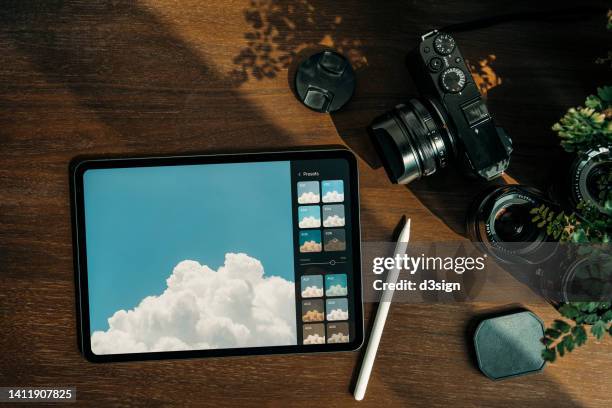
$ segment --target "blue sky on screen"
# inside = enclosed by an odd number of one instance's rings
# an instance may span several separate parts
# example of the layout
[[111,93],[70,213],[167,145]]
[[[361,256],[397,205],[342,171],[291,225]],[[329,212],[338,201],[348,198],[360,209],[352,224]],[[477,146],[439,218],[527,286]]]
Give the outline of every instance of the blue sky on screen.
[[145,297],[160,295],[166,287],[166,280],[180,261],[194,260],[215,270],[224,264],[225,253],[245,253],[261,262],[266,276],[278,276],[294,282],[290,166],[290,162],[269,162],[265,163],[154,167],[88,170],[84,176],[86,232],[89,284],[91,331],[108,329],[107,319],[120,309],[134,309]]

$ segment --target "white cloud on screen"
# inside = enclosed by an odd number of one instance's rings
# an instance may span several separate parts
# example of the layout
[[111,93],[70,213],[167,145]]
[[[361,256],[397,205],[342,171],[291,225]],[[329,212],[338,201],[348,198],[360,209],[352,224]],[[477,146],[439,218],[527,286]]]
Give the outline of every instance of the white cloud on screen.
[[303,243],[300,247],[300,252],[321,252],[322,248],[322,244],[318,242],[310,240]]
[[243,253],[227,253],[223,265],[216,271],[195,261],[185,260],[176,265],[166,282],[167,286],[162,295],[145,297],[133,310],[117,310],[108,320],[110,329],[104,331],[95,331],[91,338],[92,351],[96,354],[106,354],[157,351],[286,345],[297,344],[294,283],[276,276],[265,276],[261,262]]
[[343,202],[344,200],[344,194],[339,192],[335,190],[331,191],[329,191],[324,195],[322,200],[324,203],[339,202]]
[[321,222],[320,218],[312,217],[313,216],[308,216],[303,218],[303,219],[299,221],[299,227],[302,228],[317,228],[321,226]]
[[329,287],[326,291],[326,296],[343,296],[347,295],[347,288],[339,284],[337,284]]
[[341,309],[335,309],[333,310],[327,314],[327,320],[333,321],[340,320],[348,320],[348,311],[344,311]]
[[335,333],[329,337],[327,342],[330,343],[348,343],[349,341],[349,336],[342,333]]
[[322,336],[318,334],[309,334],[304,341],[304,345],[320,344],[324,344],[326,339]]
[[318,287],[314,286],[307,286],[301,293],[302,297],[307,298],[318,297],[322,297],[323,295],[323,288]]
[[340,227],[345,225],[345,219],[344,217],[340,217],[337,215],[332,215],[324,219],[323,224],[324,227]]
[[298,198],[298,203],[301,204],[306,204],[319,203],[320,201],[320,195],[312,192],[303,192]]

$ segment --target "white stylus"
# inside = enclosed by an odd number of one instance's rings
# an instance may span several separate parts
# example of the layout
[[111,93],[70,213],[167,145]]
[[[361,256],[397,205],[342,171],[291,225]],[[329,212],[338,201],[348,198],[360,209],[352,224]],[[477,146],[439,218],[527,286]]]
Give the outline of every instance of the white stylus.
[[[372,369],[382,334],[389,310],[394,291],[387,289],[383,293],[377,310],[374,322],[358,377],[354,393],[355,400],[360,401],[364,398],[368,382]],[[408,246],[410,235],[410,230],[411,220],[408,219],[401,232],[398,239],[395,250],[395,255],[404,254]],[[387,279],[387,283],[396,283],[399,276],[399,270],[396,264],[393,269],[388,272]]]

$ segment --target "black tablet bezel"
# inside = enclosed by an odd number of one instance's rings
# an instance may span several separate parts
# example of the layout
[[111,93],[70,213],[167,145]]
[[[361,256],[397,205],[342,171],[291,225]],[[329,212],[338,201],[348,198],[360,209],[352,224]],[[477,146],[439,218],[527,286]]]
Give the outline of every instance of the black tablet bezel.
[[[125,158],[82,158],[73,160],[70,165],[70,180],[74,257],[78,339],[80,352],[91,362],[106,362],[169,359],[277,354],[347,351],[359,350],[363,342],[363,301],[362,296],[358,174],[356,158],[348,149],[332,149],[312,149],[291,151],[220,154],[210,154],[183,156],[135,157]],[[242,348],[136,353],[100,355],[94,354],[91,350],[87,265],[85,234],[83,176],[86,171],[93,169],[206,164],[304,160],[319,160],[322,159],[345,159],[349,164],[351,216],[354,267],[355,337],[348,343],[313,345],[300,345]]]

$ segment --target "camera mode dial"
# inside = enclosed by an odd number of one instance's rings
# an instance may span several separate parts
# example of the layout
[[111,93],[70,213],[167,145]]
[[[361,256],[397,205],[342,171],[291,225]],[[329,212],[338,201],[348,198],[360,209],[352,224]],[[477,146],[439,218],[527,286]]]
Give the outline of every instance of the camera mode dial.
[[439,35],[434,39],[434,48],[436,52],[442,55],[448,55],[452,53],[455,48],[455,41],[452,36],[448,34],[443,33]]
[[453,93],[457,93],[461,91],[464,87],[466,83],[466,74],[459,68],[453,67],[445,70],[440,76],[440,85],[445,92]]

